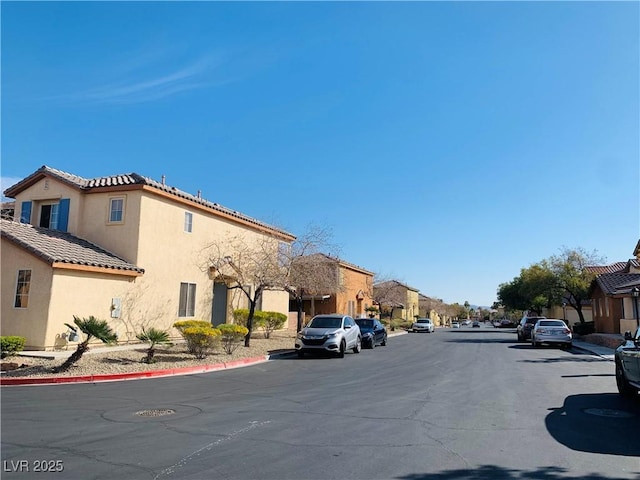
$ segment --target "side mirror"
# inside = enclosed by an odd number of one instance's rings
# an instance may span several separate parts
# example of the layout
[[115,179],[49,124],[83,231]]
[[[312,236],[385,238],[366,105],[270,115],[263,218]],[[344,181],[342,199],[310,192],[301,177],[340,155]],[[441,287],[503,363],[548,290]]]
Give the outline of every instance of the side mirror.
[[628,341],[633,340],[633,337],[630,331],[625,331],[624,336],[625,341]]

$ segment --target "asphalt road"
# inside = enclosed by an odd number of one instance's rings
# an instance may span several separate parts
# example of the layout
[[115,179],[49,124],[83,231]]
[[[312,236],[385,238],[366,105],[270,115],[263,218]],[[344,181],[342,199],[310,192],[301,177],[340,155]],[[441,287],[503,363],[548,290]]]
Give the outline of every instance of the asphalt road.
[[348,354],[343,358],[287,358],[240,369],[188,376],[96,384],[77,384],[2,388],[2,478],[39,479],[391,479],[418,480],[447,479],[640,479],[640,402],[620,399],[616,392],[613,363],[591,355],[551,348],[533,349],[527,344],[516,344],[514,330],[465,328],[453,330],[439,329],[433,334],[405,334],[390,338],[387,346]]

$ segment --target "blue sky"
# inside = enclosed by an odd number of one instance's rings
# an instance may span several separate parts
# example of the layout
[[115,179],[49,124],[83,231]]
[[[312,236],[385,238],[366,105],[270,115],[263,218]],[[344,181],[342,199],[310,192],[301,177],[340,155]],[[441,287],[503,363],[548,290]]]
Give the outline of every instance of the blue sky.
[[188,2],[2,2],[2,189],[46,165],[85,177],[135,172],[178,187],[300,235],[313,223],[331,228],[341,257],[386,278],[393,277],[447,302],[492,305],[499,283],[511,281],[524,267],[560,252],[561,247],[595,250],[610,262],[628,260],[640,236],[640,126],[639,75],[640,11],[639,2]]

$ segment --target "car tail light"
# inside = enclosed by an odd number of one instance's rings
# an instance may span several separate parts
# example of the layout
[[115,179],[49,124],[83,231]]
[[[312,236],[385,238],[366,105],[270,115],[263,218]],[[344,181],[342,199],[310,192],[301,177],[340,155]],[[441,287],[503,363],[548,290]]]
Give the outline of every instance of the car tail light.
[[571,332],[571,330],[567,328],[565,328],[564,331],[565,334],[570,334]]

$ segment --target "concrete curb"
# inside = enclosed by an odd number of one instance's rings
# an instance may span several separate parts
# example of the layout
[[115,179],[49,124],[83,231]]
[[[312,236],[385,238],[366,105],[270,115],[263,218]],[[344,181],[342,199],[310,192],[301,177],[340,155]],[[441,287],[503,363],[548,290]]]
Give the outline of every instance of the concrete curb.
[[98,375],[75,376],[18,378],[4,378],[0,377],[0,386],[48,385],[77,383],[93,383],[167,377],[171,376],[196,374],[205,373],[241,367],[263,363],[276,358],[290,356],[296,352],[292,351],[272,355],[268,355],[208,365],[158,370],[152,370],[140,372]]

